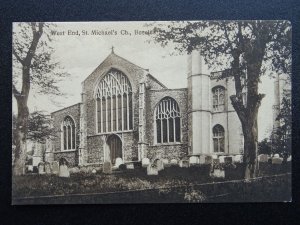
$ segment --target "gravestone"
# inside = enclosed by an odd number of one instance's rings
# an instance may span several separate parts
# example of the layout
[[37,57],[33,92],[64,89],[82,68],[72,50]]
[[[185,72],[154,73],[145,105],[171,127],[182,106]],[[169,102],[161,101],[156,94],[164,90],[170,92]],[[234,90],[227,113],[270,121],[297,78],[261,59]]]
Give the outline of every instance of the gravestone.
[[287,162],[291,162],[292,158],[291,154],[287,159]]
[[274,154],[273,158],[279,158],[280,157],[279,154]]
[[28,172],[33,172],[33,165],[28,165]]
[[38,174],[45,174],[45,169],[43,161],[42,163],[41,161],[38,165]]
[[147,175],[158,175],[158,171],[157,167],[152,165],[153,164],[149,164],[147,168]]
[[199,157],[195,156],[191,156],[189,159],[189,164],[192,165],[199,164]]
[[93,175],[94,173],[95,175],[97,171],[94,167],[92,170]]
[[69,169],[70,174],[72,174],[80,172],[80,169],[78,167],[74,167]]
[[126,163],[126,168],[129,169],[134,169],[134,164],[132,163],[128,163],[127,165]]
[[243,161],[243,155],[235,155],[234,158],[234,162],[237,163],[242,163]]
[[211,164],[212,160],[212,157],[207,155],[201,155],[199,161],[200,164]]
[[47,174],[51,174],[52,172],[51,168],[51,164],[49,162],[45,162],[45,166],[44,164],[45,169],[45,173]]
[[163,158],[162,160],[164,164],[164,167],[169,167],[170,166],[169,161],[167,158]]
[[172,164],[173,166],[178,164],[178,163],[177,159],[172,159],[170,162],[171,166]]
[[111,174],[112,172],[112,166],[111,162],[107,161],[106,160],[103,164],[103,173],[106,174]]
[[67,165],[65,164],[61,164],[59,167],[59,177],[70,177],[70,173]]
[[164,164],[162,160],[161,159],[157,159],[156,161],[155,159],[156,166],[158,171],[160,171],[164,169]]
[[221,163],[225,163],[225,157],[227,156],[219,156],[219,162]]
[[266,154],[262,154],[258,155],[258,162],[268,162],[268,155]]
[[143,158],[142,161],[142,167],[146,168],[147,167],[150,165],[150,161],[149,158]]
[[116,158],[115,165],[115,167],[119,168],[120,165],[124,163],[123,162],[122,158]]
[[214,155],[216,154],[212,155],[212,159],[218,159],[218,155]]
[[283,160],[283,158],[279,157],[273,157],[272,160],[272,164],[278,164],[276,165],[281,164],[282,164]]
[[179,163],[179,167],[184,168],[188,168],[189,166],[189,161],[187,160],[180,160]]
[[205,157],[207,156],[203,155],[200,155],[199,158],[199,164],[205,164]]
[[225,171],[223,170],[218,169],[214,169],[213,174],[211,174],[215,177],[221,178],[225,178]]
[[59,172],[59,163],[57,161],[53,161],[52,164],[52,173],[54,174],[58,174]]

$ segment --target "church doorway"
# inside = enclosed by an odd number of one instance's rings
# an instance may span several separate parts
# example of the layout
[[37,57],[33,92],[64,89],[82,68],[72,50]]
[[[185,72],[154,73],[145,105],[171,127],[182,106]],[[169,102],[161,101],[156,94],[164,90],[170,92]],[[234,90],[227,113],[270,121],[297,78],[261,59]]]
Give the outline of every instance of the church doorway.
[[122,143],[119,137],[118,136],[113,134],[108,137],[107,142],[109,148],[110,158],[112,164],[115,164],[116,158],[122,158]]

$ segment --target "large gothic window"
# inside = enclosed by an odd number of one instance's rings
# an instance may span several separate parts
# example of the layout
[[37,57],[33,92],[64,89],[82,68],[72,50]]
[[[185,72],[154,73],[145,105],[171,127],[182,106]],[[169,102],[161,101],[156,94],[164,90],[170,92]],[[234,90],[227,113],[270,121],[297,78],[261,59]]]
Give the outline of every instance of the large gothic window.
[[133,129],[132,98],[132,90],[130,82],[128,78],[121,72],[113,69],[108,72],[102,79],[98,85],[96,91],[97,125],[97,129],[98,133],[104,133],[109,132],[131,130]]
[[218,124],[213,127],[213,140],[214,152],[224,152],[224,144],[225,146],[224,142],[225,138],[224,137],[224,128],[220,125]]
[[176,101],[173,99],[169,97],[164,97],[159,103],[156,107],[155,112],[155,116],[156,122],[155,120],[156,130],[156,142],[159,143],[171,143],[180,142],[181,140],[181,117],[179,107]]
[[221,86],[216,86],[218,87],[213,88],[212,93],[213,91],[213,111],[218,112],[224,111],[225,109],[225,88]]
[[75,146],[76,140],[76,132],[75,123],[73,119],[69,116],[66,116],[62,124],[62,150],[73,150],[77,147]]

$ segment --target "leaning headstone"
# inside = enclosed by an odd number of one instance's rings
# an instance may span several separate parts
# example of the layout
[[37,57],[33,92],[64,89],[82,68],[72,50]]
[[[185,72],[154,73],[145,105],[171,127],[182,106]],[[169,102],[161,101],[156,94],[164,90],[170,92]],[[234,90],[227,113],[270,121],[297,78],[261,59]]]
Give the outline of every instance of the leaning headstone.
[[234,162],[237,163],[242,163],[243,161],[243,155],[235,155],[234,158]]
[[268,162],[268,155],[266,154],[262,154],[258,155],[258,162]]
[[129,169],[134,169],[134,164],[132,163],[128,163],[130,164],[126,164],[126,168]]
[[45,173],[47,174],[51,174],[52,170],[51,172],[51,164],[49,162],[45,162],[45,166],[44,164],[45,169]]
[[45,173],[45,169],[43,161],[42,163],[41,161],[38,165],[38,173],[40,174],[44,174]]
[[150,165],[150,161],[149,158],[143,158],[142,161],[142,167],[146,168],[147,167]]
[[156,160],[156,166],[158,171],[160,171],[164,169],[164,165],[162,160],[161,159],[157,159],[159,160]]
[[112,172],[112,167],[111,162],[107,161],[106,160],[103,164],[103,173],[106,174],[111,174]]
[[158,170],[156,166],[152,164],[149,164],[147,168],[147,175],[158,175]]
[[199,164],[199,157],[195,156],[191,156],[189,159],[189,164],[192,165]]
[[59,172],[59,163],[57,161],[53,161],[52,164],[52,173],[54,174],[58,174]]
[[171,166],[172,164],[173,166],[178,164],[178,163],[177,159],[172,159],[170,162]]
[[287,159],[287,162],[291,162],[292,158],[291,154]]
[[65,164],[63,164],[59,166],[59,177],[70,177],[70,173],[67,165]]
[[179,163],[179,167],[184,168],[190,167],[189,166],[189,161],[187,160],[180,160]]
[[283,158],[279,157],[275,157],[273,158],[272,159],[272,164],[282,164],[283,160]]
[[123,165],[123,161],[122,158],[116,158],[115,163],[115,167],[117,167],[118,168],[122,163]]

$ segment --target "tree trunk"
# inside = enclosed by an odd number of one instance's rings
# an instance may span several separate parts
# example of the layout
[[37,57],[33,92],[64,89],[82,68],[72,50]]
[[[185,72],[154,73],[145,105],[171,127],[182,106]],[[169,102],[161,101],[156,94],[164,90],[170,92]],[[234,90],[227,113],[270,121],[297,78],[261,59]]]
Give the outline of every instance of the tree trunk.
[[14,154],[13,170],[13,174],[16,175],[21,175],[25,174],[25,165],[26,159],[27,145],[26,141],[27,137],[28,122],[29,112],[27,105],[27,101],[26,98],[21,97],[17,99],[18,111],[18,115],[16,125],[16,146]]
[[[252,112],[253,114],[248,120],[244,121],[242,127],[243,125],[244,143],[244,156],[245,170],[244,174],[245,174],[244,178],[247,179],[252,178],[256,176],[256,172],[257,166],[256,168],[257,160],[257,153],[258,149],[257,140],[258,135],[257,128],[257,112]],[[256,121],[251,121],[251,117],[256,119],[254,120]]]

